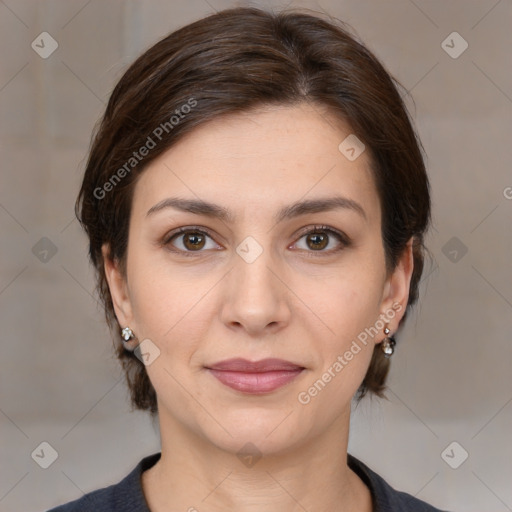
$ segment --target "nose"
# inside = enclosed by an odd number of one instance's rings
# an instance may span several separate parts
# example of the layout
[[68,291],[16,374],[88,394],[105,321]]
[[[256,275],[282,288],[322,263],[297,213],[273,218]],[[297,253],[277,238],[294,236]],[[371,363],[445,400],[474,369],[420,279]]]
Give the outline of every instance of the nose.
[[246,258],[243,252],[234,255],[234,266],[226,277],[222,310],[222,322],[231,329],[243,330],[252,337],[261,337],[267,334],[275,334],[289,324],[291,313],[289,301],[290,293],[286,285],[286,280],[279,269],[280,267],[272,258],[269,250],[264,250],[256,259]]

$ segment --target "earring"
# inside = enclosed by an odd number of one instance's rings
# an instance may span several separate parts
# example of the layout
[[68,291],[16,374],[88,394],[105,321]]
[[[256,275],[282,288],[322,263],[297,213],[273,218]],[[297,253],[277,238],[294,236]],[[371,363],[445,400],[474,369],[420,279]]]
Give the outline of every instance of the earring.
[[125,327],[121,332],[121,333],[124,349],[131,352],[135,350],[135,347],[131,347],[129,343],[128,342],[135,337],[132,331],[129,327]]
[[382,350],[384,353],[384,357],[389,358],[393,355],[394,351],[394,347],[396,343],[393,337],[392,336],[388,336],[390,332],[390,329],[386,326],[383,332],[386,336],[382,343]]

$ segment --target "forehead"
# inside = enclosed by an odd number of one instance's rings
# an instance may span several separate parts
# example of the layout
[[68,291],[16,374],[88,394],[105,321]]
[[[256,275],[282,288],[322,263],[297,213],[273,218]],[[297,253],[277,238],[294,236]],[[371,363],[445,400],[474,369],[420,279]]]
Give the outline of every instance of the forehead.
[[350,160],[339,146],[351,133],[350,127],[328,112],[327,108],[317,105],[301,104],[294,106],[283,106],[260,108],[254,111],[225,115],[197,127],[147,166],[136,184],[133,205],[134,213],[145,214],[153,206],[171,195],[205,200],[223,205],[240,214],[253,208],[259,213],[264,209],[272,209],[298,200],[336,195],[342,195],[363,204],[368,215],[380,221],[380,209],[371,169],[369,152],[365,150],[354,160]]

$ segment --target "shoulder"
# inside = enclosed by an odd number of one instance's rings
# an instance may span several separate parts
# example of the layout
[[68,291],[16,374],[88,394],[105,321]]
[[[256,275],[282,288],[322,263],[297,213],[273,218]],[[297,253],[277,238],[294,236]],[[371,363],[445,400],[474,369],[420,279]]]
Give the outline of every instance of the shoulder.
[[350,454],[348,454],[348,466],[369,486],[374,502],[374,512],[448,512],[437,508],[407,493],[395,490],[379,475],[372,470],[365,464]]
[[162,453],[156,453],[141,460],[133,470],[122,480],[118,483],[113,485],[92,491],[75,500],[53,508],[46,512],[121,512],[149,512],[142,490],[141,478],[142,472],[154,465],[160,457]]
[[118,510],[115,505],[116,500],[117,488],[119,484],[116,484],[111,486],[93,491],[86,494],[80,498],[54,508],[46,512],[86,512],[100,510],[107,512]]

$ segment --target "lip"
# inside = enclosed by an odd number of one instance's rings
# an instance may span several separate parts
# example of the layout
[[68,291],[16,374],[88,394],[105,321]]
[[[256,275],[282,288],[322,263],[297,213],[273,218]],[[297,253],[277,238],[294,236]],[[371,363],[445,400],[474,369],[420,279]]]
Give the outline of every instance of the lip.
[[269,358],[256,361],[251,361],[241,358],[236,358],[218,362],[208,367],[208,369],[214,370],[240,372],[248,373],[278,371],[292,371],[300,369],[303,369],[303,367],[294,363],[285,360],[274,358]]
[[294,363],[280,359],[270,358],[252,362],[241,358],[236,358],[219,362],[207,367],[208,371],[222,383],[227,386],[238,391],[251,394],[256,394],[272,392],[290,382],[298,376],[305,368]]

